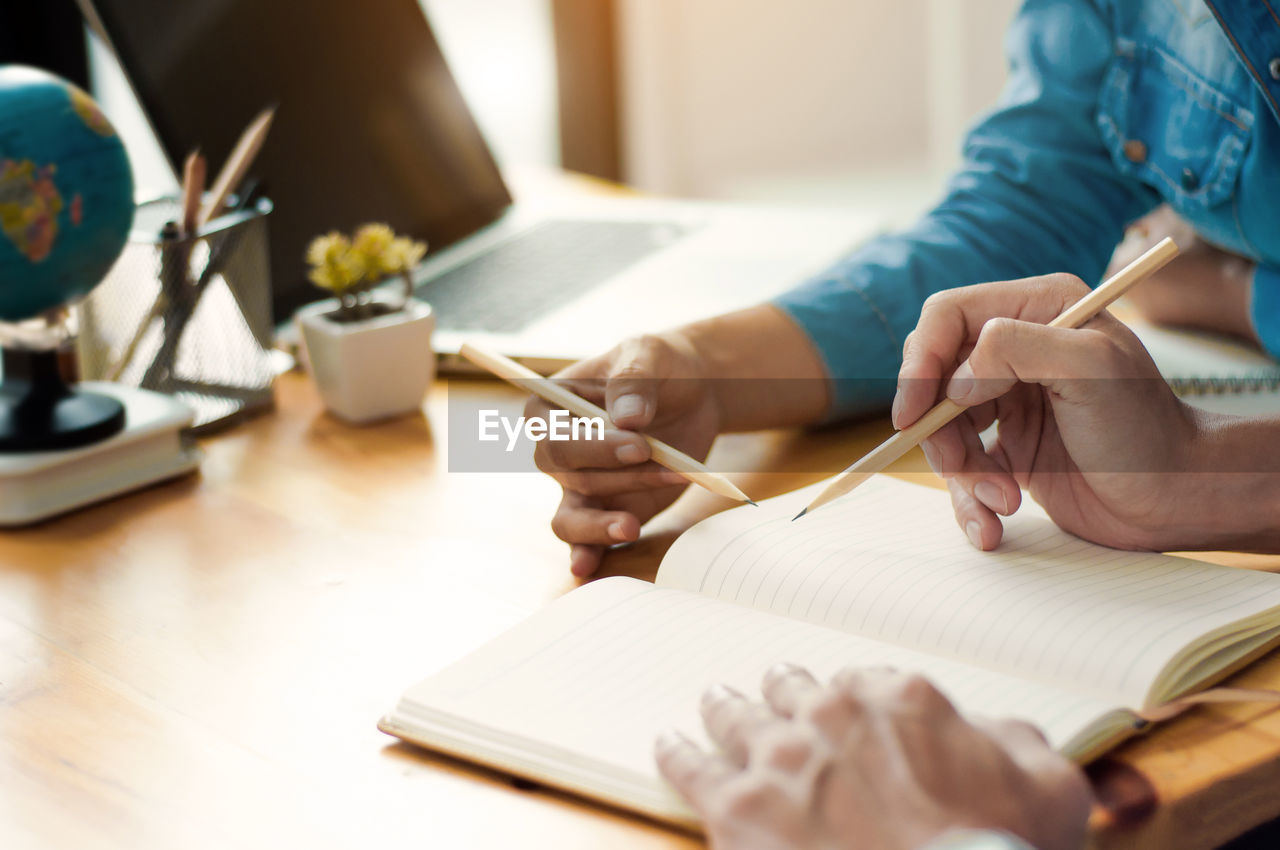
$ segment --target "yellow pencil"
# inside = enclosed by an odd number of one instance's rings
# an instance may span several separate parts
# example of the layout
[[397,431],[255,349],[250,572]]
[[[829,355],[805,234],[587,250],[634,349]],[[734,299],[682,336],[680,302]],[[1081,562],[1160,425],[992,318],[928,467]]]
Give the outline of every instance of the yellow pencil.
[[[469,360],[500,378],[542,398],[552,404],[578,416],[590,418],[598,417],[607,423],[611,422],[605,410],[528,368],[501,355],[481,349],[465,343],[459,352]],[[752,505],[756,504],[726,477],[712,471],[692,457],[650,436],[641,434],[651,447],[652,458],[655,462],[718,495]]]
[[[909,427],[897,433],[850,466],[818,495],[795,519],[808,513],[851,491],[875,474],[880,472],[963,412],[966,407],[948,399],[944,399]],[[1172,239],[1165,238],[1092,292],[1071,306],[1048,325],[1059,328],[1076,328],[1084,324],[1139,282],[1169,262],[1179,251]]]

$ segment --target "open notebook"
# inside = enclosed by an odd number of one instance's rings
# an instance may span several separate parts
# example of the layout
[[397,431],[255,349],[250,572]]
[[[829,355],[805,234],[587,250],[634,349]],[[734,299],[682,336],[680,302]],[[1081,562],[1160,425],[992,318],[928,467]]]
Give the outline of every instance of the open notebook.
[[1175,392],[1190,404],[1210,411],[1235,415],[1255,415],[1280,414],[1280,364],[1258,350],[1231,339],[1210,333],[1159,327],[1133,321],[1130,326],[1140,339]]
[[1280,576],[1221,567],[1164,555],[1116,551],[1084,542],[1059,530],[1029,501],[1006,525],[1005,541],[994,554],[975,551],[956,527],[946,492],[878,476],[848,496],[794,523],[791,519],[821,485],[711,517],[684,534],[666,555],[655,584],[627,578],[607,578],[578,588],[471,655],[411,688],[380,724],[383,731],[419,744],[669,821],[690,824],[694,816],[657,775],[651,749],[657,733],[672,726],[705,743],[696,707],[702,690],[719,681],[756,695],[763,672],[777,661],[808,666],[821,680],[843,665],[884,665],[926,673],[967,713],[1024,718],[1042,728],[1056,748],[1084,762],[1140,728],[1134,709],[1154,706],[1215,680],[1255,656],[1280,633]]

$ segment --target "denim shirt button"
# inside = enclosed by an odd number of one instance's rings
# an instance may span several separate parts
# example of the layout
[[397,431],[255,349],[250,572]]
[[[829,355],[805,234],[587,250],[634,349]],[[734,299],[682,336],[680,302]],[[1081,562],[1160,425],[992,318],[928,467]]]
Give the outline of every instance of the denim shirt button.
[[1184,190],[1189,191],[1195,190],[1199,185],[1199,177],[1192,168],[1187,167],[1182,170],[1181,175],[1181,185]]
[[1273,80],[1280,81],[1280,55],[1271,59],[1268,66],[1270,74]]
[[1140,164],[1146,161],[1148,152],[1147,147],[1142,141],[1135,139],[1130,139],[1123,144],[1123,153],[1127,159],[1136,164]]

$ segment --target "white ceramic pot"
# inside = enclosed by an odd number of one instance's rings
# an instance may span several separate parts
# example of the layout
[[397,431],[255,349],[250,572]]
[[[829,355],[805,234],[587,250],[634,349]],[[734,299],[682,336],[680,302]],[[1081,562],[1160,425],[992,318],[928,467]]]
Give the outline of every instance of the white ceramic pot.
[[419,410],[435,372],[435,359],[430,345],[436,320],[429,304],[411,298],[403,310],[356,322],[338,323],[327,317],[337,306],[335,299],[309,305],[298,312],[297,318],[310,369],[326,407],[339,418],[354,424],[363,424]]

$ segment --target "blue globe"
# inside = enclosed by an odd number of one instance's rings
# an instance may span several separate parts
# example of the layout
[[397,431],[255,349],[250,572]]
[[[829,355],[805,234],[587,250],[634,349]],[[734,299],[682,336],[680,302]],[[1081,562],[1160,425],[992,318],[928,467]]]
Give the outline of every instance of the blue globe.
[[134,209],[132,172],[121,140],[89,95],[68,82],[32,67],[0,65],[0,320],[14,321],[26,319],[85,295],[99,283],[121,253],[131,227]]

